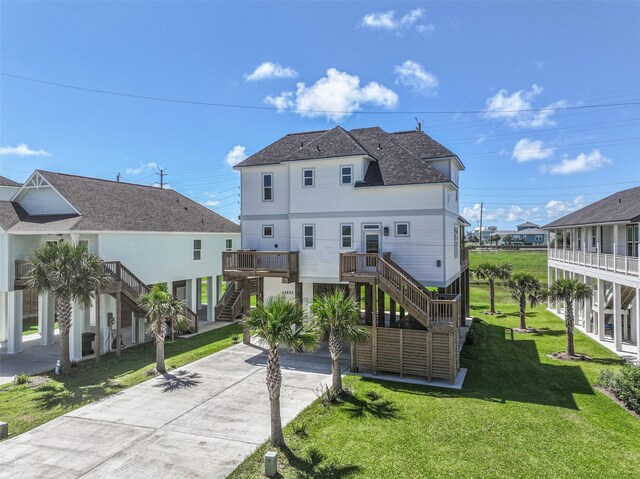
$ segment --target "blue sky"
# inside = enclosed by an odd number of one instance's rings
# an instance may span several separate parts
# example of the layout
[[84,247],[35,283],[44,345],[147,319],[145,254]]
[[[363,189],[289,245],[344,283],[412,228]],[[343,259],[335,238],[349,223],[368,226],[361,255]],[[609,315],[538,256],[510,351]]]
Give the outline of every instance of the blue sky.
[[527,220],[543,223],[614,191],[639,185],[640,131],[640,2],[128,2],[1,2],[0,7],[0,72],[73,86],[158,98],[267,107],[272,109],[232,108],[149,100],[77,90],[0,75],[0,174],[21,181],[36,168],[114,179],[119,171],[126,181],[154,184],[154,164],[167,169],[169,185],[230,218],[238,217],[238,176],[228,164],[256,151],[288,132],[329,128],[337,124],[350,128],[378,125],[388,131],[413,129],[418,115],[426,132],[458,154],[467,168],[461,178],[461,210],[475,226],[481,201],[485,204],[485,222],[505,228]]

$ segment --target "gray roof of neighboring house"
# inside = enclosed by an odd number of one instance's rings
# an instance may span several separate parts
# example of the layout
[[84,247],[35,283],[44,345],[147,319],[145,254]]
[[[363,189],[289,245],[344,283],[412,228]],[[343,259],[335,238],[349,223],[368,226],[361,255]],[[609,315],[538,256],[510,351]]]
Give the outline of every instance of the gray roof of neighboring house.
[[536,228],[539,228],[539,225],[531,222],[527,222],[517,225],[517,227]]
[[0,177],[0,186],[19,187],[21,186],[21,184],[1,175]]
[[[20,220],[11,226],[11,231],[29,232],[78,230],[83,231],[147,231],[152,232],[239,233],[240,229],[238,225],[216,213],[173,190],[133,184],[37,170],[80,214],[78,215],[31,216],[14,202],[14,207]],[[10,209],[5,205],[7,217],[11,217]]]
[[637,187],[620,191],[562,217],[542,227],[548,229],[557,227],[619,222],[636,222],[640,221],[640,187]]
[[534,235],[547,234],[548,232],[542,229],[538,228],[528,228],[514,232],[514,234],[519,235]]
[[464,217],[460,216],[458,216],[458,222],[465,226],[469,226],[471,225]]
[[388,133],[378,127],[345,130],[339,126],[328,130],[288,134],[241,162],[236,167],[243,167],[276,164],[289,161],[337,157],[343,156],[364,155],[371,157],[374,161],[369,165],[364,181],[355,185],[360,187],[367,186],[437,183],[447,182],[450,180],[423,160],[446,157],[458,157],[447,149],[421,131],[392,133]]

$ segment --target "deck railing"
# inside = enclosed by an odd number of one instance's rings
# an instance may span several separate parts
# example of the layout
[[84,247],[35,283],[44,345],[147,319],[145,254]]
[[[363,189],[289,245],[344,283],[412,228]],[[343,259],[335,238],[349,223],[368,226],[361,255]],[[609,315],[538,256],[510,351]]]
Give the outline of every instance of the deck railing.
[[597,253],[549,248],[548,259],[585,267],[598,269],[627,275],[636,276],[640,275],[639,263],[639,259],[635,257],[601,253]]
[[225,273],[233,273],[247,277],[255,277],[272,275],[277,276],[288,276],[297,274],[299,266],[299,253],[296,251],[228,251],[222,253],[223,257],[223,270]]
[[439,324],[449,324],[455,321],[458,317],[460,313],[460,296],[456,294],[437,294],[434,299],[431,300],[429,306],[429,316],[431,322]]

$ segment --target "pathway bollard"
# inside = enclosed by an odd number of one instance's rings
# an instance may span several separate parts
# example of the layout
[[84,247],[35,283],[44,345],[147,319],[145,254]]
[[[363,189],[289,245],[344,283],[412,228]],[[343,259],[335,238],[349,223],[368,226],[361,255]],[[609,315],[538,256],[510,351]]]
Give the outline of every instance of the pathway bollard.
[[264,457],[265,469],[265,475],[268,477],[276,477],[277,473],[277,452],[273,451],[266,452]]
[[8,423],[6,422],[0,422],[0,439],[4,439],[8,437]]

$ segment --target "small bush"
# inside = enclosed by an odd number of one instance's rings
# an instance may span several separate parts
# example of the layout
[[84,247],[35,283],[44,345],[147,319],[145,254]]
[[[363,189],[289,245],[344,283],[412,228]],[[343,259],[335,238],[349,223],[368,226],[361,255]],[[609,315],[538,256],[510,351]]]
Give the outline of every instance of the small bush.
[[27,384],[30,382],[30,376],[24,373],[19,373],[14,379],[14,383],[18,385],[22,385]]
[[616,372],[609,369],[601,370],[599,377],[599,384],[608,390],[624,403],[626,407],[635,412],[640,414],[640,367],[627,363],[623,367],[620,371]]
[[299,437],[305,439],[308,435],[308,427],[306,423],[298,423],[296,422],[292,424],[292,429],[294,433],[295,434]]
[[237,334],[233,334],[231,337],[231,339],[234,344],[239,342],[239,335]]
[[320,385],[316,390],[316,395],[320,400],[324,407],[328,407],[334,404],[338,401],[338,396],[333,389],[326,385]]
[[382,397],[380,394],[375,391],[369,391],[364,395],[371,401],[376,401],[381,399]]

